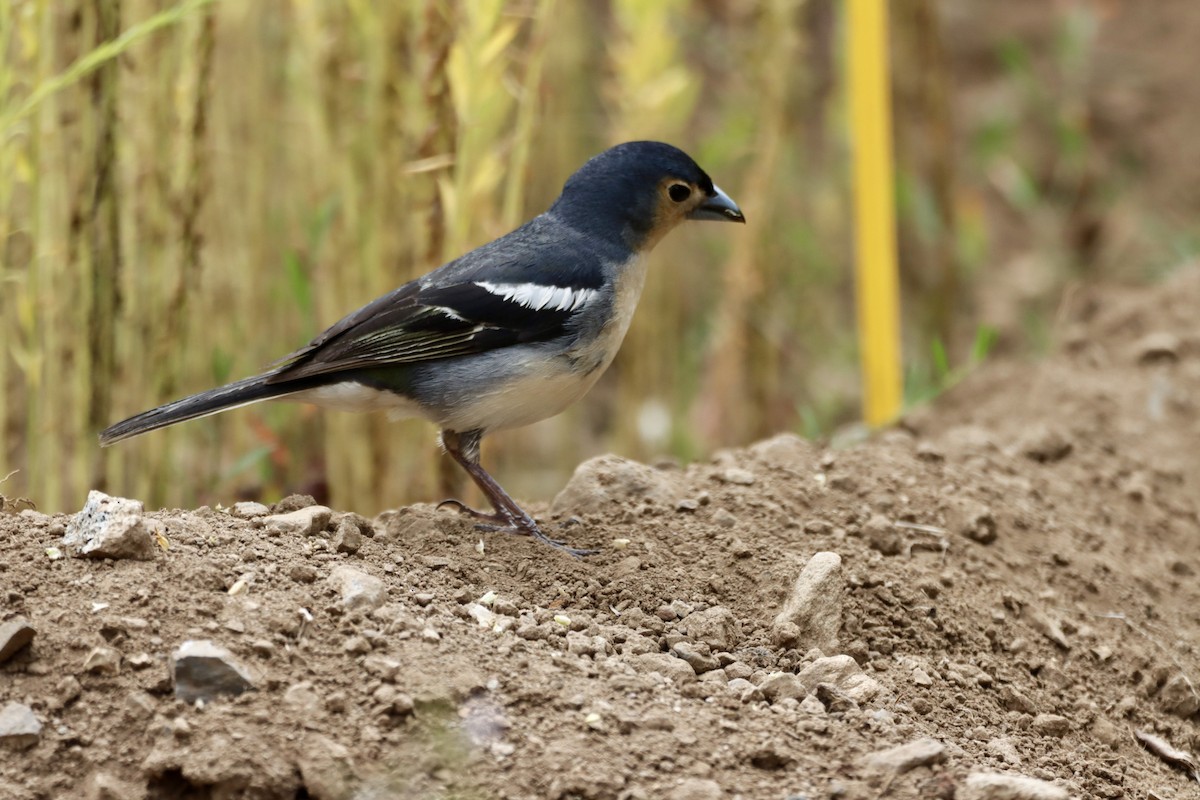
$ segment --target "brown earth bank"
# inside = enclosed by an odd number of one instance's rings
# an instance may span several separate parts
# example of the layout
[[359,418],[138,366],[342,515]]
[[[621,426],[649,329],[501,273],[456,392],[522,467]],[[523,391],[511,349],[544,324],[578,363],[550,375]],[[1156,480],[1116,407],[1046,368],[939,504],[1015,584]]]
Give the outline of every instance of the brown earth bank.
[[[990,364],[894,428],[853,446],[833,450],[786,434],[685,468],[644,466],[608,456],[585,463],[552,506],[533,509],[574,545],[600,547],[600,554],[578,560],[526,539],[476,531],[455,513],[418,505],[369,520],[288,498],[277,506],[116,513],[110,504],[87,519],[40,515],[9,498],[0,522],[0,798],[372,798],[1180,798],[1200,796],[1185,759],[1200,748],[1200,525],[1196,498],[1200,483],[1200,269],[1190,268],[1153,289],[1077,290],[1063,302],[1060,350],[1038,364]],[[66,531],[120,535],[118,558],[87,558],[62,540]],[[1134,736],[1159,736],[1158,755]]]

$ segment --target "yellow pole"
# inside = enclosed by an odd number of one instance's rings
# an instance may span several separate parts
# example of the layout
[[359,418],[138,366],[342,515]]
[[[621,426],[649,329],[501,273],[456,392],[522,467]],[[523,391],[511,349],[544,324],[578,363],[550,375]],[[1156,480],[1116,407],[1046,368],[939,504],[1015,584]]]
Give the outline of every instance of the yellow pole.
[[848,0],[850,121],[854,148],[853,169],[856,218],[856,292],[864,416],[868,425],[879,426],[892,420],[900,413],[902,389],[898,290],[887,32],[887,0]]

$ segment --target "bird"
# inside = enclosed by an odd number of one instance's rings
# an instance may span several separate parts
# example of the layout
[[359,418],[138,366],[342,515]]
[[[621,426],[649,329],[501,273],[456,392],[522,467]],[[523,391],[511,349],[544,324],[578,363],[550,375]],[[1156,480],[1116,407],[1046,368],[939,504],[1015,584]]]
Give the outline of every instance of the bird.
[[713,220],[746,223],[742,210],[687,153],[671,144],[633,140],[597,153],[567,179],[559,197],[542,213],[518,228],[391,291],[351,313],[260,374],[171,402],[116,423],[99,433],[102,447],[171,425],[267,400],[299,401],[333,409],[359,411],[387,410],[395,417],[420,417],[439,426],[441,446],[475,483],[492,506],[492,512],[476,510],[455,499],[442,502],[475,519],[478,528],[527,535],[577,557],[594,553],[549,537],[480,464],[480,444],[486,434],[531,424],[558,414],[584,395],[612,362],[628,330],[646,278],[646,256],[666,234],[686,220]]

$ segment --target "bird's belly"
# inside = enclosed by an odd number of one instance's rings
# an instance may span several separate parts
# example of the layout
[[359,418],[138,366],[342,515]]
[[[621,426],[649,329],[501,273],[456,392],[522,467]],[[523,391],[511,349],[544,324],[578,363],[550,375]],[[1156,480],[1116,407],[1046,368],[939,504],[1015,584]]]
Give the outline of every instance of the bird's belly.
[[444,428],[462,431],[481,429],[491,431],[525,426],[556,415],[581,398],[591,388],[602,369],[591,375],[580,375],[567,368],[565,359],[556,359],[512,371],[502,379],[491,384],[488,389],[464,394],[454,403],[444,406],[435,420]]
[[421,407],[410,399],[396,392],[371,387],[359,382],[348,380],[298,392],[280,399],[300,401],[335,410],[364,412],[386,410],[394,418],[423,417],[428,416]]

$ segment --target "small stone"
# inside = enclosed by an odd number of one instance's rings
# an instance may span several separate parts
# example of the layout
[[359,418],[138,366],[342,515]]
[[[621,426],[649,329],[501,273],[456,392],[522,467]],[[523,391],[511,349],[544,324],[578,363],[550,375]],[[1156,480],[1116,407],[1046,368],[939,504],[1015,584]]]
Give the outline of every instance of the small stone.
[[317,501],[311,495],[303,494],[292,494],[282,499],[274,505],[273,512],[278,515],[287,513],[304,508],[317,505]]
[[672,650],[676,656],[691,666],[697,675],[720,668],[720,661],[710,653],[707,645],[685,641],[680,641],[673,646]]
[[1072,452],[1073,444],[1064,432],[1057,428],[1044,424],[1036,424],[1017,442],[1017,449],[1019,453],[1029,459],[1042,463],[1052,463],[1063,459]]
[[420,635],[421,639],[425,641],[435,643],[441,640],[441,635],[435,628],[427,626],[421,630]]
[[417,593],[413,595],[414,602],[416,602],[418,606],[425,607],[429,606],[434,600],[436,596],[431,593]]
[[693,640],[707,644],[714,652],[729,651],[738,645],[742,638],[741,626],[731,610],[725,606],[715,605],[703,610],[692,613],[684,620],[688,636]]
[[9,701],[0,710],[0,746],[16,749],[26,749],[39,743],[42,725],[35,715],[31,708],[23,704]]
[[311,733],[301,741],[299,756],[296,760],[307,796],[324,800],[348,800],[359,795],[361,781],[353,758],[348,748],[324,735]]
[[233,504],[230,510],[232,516],[245,519],[253,519],[269,515],[270,513],[270,508],[264,504],[252,501],[241,501]]
[[343,645],[343,650],[348,653],[354,655],[361,655],[371,652],[372,647],[369,641],[364,636],[356,635],[348,638]]
[[140,670],[148,668],[154,664],[154,659],[149,653],[141,652],[131,656],[126,659],[126,663],[134,670]]
[[107,772],[99,771],[89,776],[84,785],[84,794],[88,800],[127,800],[144,796],[143,792],[132,784],[124,781]]
[[79,681],[73,675],[68,675],[61,680],[55,687],[55,701],[60,709],[72,703],[80,697],[82,693],[82,687]]
[[312,505],[284,513],[278,513],[265,517],[263,521],[268,533],[275,535],[295,535],[312,536],[323,532],[329,523],[332,516],[332,510],[327,507],[319,505]]
[[7,662],[20,650],[30,644],[37,632],[25,617],[18,616],[0,624],[0,664]]
[[88,533],[88,541],[79,548],[77,555],[83,557],[140,560],[144,561],[153,560],[158,553],[153,535],[142,516],[124,515],[107,520],[103,525]]
[[824,715],[827,711],[826,707],[815,694],[809,694],[799,703],[798,710],[802,713],[813,715]]
[[991,544],[997,537],[997,525],[990,508],[983,504],[973,501],[967,501],[960,506],[955,513],[953,525],[955,531],[965,537],[981,544]]
[[725,797],[725,793],[719,783],[712,779],[695,777],[689,777],[683,779],[665,794],[666,800],[720,800]]
[[1029,620],[1032,626],[1057,645],[1065,650],[1070,648],[1070,644],[1066,637],[1060,622],[1039,609],[1035,608],[1029,610]]
[[657,652],[638,655],[633,657],[632,662],[640,672],[657,672],[677,683],[687,683],[696,680],[695,672],[691,666],[682,660],[666,653]]
[[342,597],[342,605],[349,610],[358,610],[369,612],[381,606],[386,601],[386,588],[381,580],[358,569],[345,565],[338,565],[330,572],[329,583],[338,589]]
[[1067,790],[1046,781],[1020,775],[975,772],[968,775],[956,794],[956,800],[1068,800],[1069,796]]
[[309,715],[317,712],[321,705],[320,699],[311,681],[302,681],[288,686],[283,695],[283,702],[293,709]]
[[727,687],[730,693],[739,698],[744,703],[763,699],[763,695],[760,689],[745,678],[733,678],[727,683]]
[[794,673],[776,672],[768,675],[761,681],[758,687],[766,699],[772,703],[789,697],[799,699],[805,697],[807,693],[805,686]]
[[291,566],[288,571],[288,576],[293,582],[304,584],[310,584],[316,581],[318,577],[318,571],[311,565],[304,563],[299,563]]
[[754,473],[742,468],[732,467],[725,470],[720,476],[722,481],[730,484],[748,486],[754,484],[756,479]]
[[83,667],[84,672],[91,674],[104,675],[115,675],[119,673],[122,654],[112,647],[99,646],[92,649],[84,660]]
[[991,754],[999,758],[1011,766],[1019,766],[1022,762],[1013,739],[1006,737],[989,740],[986,746],[987,751]]
[[1033,721],[1032,726],[1035,731],[1044,736],[1061,737],[1070,731],[1071,725],[1069,720],[1063,716],[1045,713],[1037,715]]
[[772,640],[778,646],[793,647],[805,652],[814,647],[826,652],[835,652],[839,644],[839,634],[842,623],[844,584],[840,555],[830,552],[819,552],[811,557],[797,578],[790,595],[772,624]]
[[1177,673],[1169,679],[1160,691],[1159,701],[1164,710],[1185,719],[1190,718],[1200,710],[1200,698],[1195,687],[1191,683],[1182,673]]
[[373,654],[365,657],[362,664],[366,671],[388,681],[394,680],[402,668],[401,662],[389,657],[379,654]]
[[1027,714],[1036,714],[1037,708],[1033,701],[1010,685],[1004,685],[1000,691],[1000,701],[1003,708],[1010,711],[1015,711]]
[[930,686],[933,684],[933,680],[930,676],[924,669],[918,667],[913,669],[912,674],[912,680],[915,685],[922,686]]
[[604,455],[587,460],[579,465],[565,487],[555,498],[551,507],[551,515],[561,515],[603,513],[616,507],[644,503],[668,509],[676,496],[675,481],[671,473],[612,455]]
[[738,521],[737,517],[725,508],[717,508],[712,515],[712,520],[714,524],[726,529],[731,529],[737,526]]
[[1137,362],[1141,364],[1160,362],[1172,362],[1177,360],[1181,342],[1177,336],[1167,331],[1157,331],[1145,335],[1134,344],[1133,351]]
[[61,543],[73,547],[82,547],[93,539],[113,520],[120,517],[140,517],[144,512],[144,507],[141,501],[111,496],[92,489],[89,493],[84,508],[73,516],[67,526]]
[[861,704],[870,701],[882,691],[882,686],[874,679],[862,673],[861,669],[850,655],[841,655],[819,658],[804,668],[797,676],[801,683],[811,691],[821,684],[831,684],[853,701]]
[[353,555],[358,552],[362,545],[363,537],[359,528],[351,519],[342,519],[338,525],[335,536],[335,551]]
[[190,640],[184,642],[172,655],[172,672],[175,696],[187,702],[202,700],[207,702],[221,695],[237,696],[252,688],[254,683],[251,673],[238,662],[228,650],[208,640]]
[[886,516],[879,514],[875,514],[863,525],[862,533],[869,546],[886,556],[898,555],[902,549],[902,540],[892,521]]
[[700,505],[697,500],[689,498],[685,498],[677,501],[675,507],[676,511],[683,512],[692,512],[697,510]]
[[902,774],[918,767],[927,766],[944,761],[946,757],[946,747],[940,742],[928,736],[905,744],[872,753],[865,758],[863,763],[868,770],[879,773]]
[[469,616],[482,628],[490,629],[494,626],[496,619],[496,614],[490,609],[476,602],[466,604],[465,609]]

